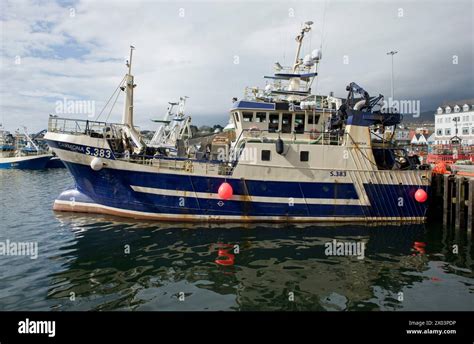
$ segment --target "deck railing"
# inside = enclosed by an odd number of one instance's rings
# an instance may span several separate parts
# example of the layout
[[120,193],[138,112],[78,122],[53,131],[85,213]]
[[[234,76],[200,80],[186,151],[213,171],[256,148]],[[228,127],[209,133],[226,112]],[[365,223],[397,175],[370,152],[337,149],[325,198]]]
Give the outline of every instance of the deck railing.
[[118,128],[124,127],[124,124],[114,123],[110,123],[98,121],[75,119],[63,118],[59,117],[51,116],[48,122],[48,132],[71,134],[72,135],[97,135],[101,136],[106,137],[106,135],[115,135]]

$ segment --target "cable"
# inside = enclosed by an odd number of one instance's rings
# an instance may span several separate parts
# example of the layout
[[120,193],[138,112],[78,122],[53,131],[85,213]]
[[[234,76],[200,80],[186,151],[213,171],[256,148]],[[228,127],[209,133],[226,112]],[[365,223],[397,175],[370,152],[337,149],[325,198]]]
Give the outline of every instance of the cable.
[[[100,112],[97,116],[95,120],[98,121],[98,120],[109,103],[110,101],[117,91],[118,90],[119,90],[123,83],[127,75],[125,75],[121,81],[118,86],[112,94]],[[119,91],[118,95],[120,93]],[[110,113],[109,114],[110,116]]]
[[113,104],[112,105],[110,110],[108,114],[106,120],[105,118],[105,122],[107,122],[115,105],[117,101],[120,94],[120,92],[117,92],[117,94]]

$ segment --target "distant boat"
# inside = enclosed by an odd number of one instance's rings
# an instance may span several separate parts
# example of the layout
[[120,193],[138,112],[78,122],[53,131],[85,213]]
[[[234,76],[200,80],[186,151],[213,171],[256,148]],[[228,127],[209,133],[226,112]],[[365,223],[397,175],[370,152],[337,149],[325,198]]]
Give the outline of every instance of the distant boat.
[[53,155],[38,147],[28,134],[25,127],[23,135],[19,134],[14,137],[12,134],[0,127],[0,169],[45,169],[48,163],[52,159]]

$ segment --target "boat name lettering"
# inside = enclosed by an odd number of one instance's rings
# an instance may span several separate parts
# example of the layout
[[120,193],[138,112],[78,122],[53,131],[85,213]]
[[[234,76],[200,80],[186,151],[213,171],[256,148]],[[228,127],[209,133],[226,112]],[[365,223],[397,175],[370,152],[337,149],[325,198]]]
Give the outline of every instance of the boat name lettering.
[[66,149],[72,151],[84,153],[84,146],[81,146],[73,144],[61,142],[59,142],[57,143],[59,148]]

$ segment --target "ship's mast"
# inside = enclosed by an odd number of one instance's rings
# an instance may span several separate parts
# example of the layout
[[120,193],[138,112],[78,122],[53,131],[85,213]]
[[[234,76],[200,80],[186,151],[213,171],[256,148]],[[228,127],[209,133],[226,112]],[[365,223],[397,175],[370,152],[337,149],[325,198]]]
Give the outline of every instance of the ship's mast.
[[130,55],[129,59],[126,64],[128,68],[128,72],[126,76],[126,87],[125,104],[123,117],[122,124],[127,125],[131,128],[133,128],[133,100],[134,78],[131,73],[132,61],[134,47],[130,46]]
[[[299,67],[302,63],[300,57],[300,53],[302,45],[303,40],[306,32],[309,32],[313,23],[312,21],[307,21],[304,25],[300,33],[296,38],[297,43],[297,47],[293,69],[293,73],[296,74],[298,73]],[[290,91],[298,91],[300,87],[300,77],[295,77],[290,79],[288,89]],[[289,101],[297,99],[297,97],[291,96],[288,99]]]
[[298,41],[297,47],[294,64],[293,67],[293,73],[296,73],[300,64],[301,64],[300,59],[300,53],[302,45],[303,40],[306,32],[309,32],[311,29],[311,25],[314,23],[311,21],[306,21],[301,31],[301,32],[296,38],[297,43]]
[[128,72],[126,75],[125,103],[123,116],[122,123],[127,129],[129,135],[133,141],[136,147],[136,153],[141,152],[144,147],[144,145],[140,137],[140,133],[135,129],[133,122],[133,91],[136,85],[134,83],[134,77],[131,73],[132,61],[134,46],[130,46],[130,55],[129,59],[126,64],[128,68]]

